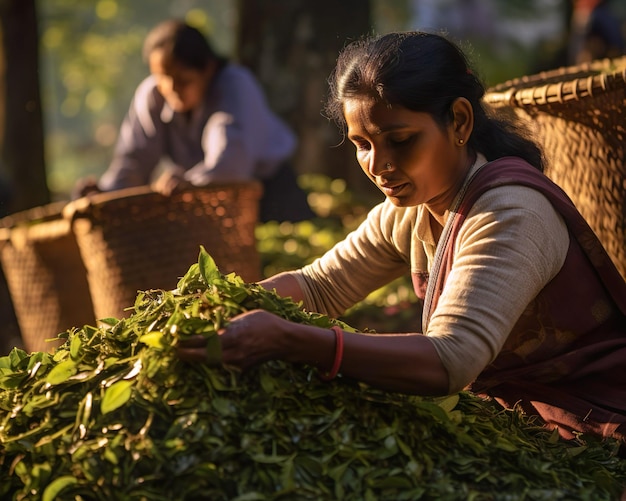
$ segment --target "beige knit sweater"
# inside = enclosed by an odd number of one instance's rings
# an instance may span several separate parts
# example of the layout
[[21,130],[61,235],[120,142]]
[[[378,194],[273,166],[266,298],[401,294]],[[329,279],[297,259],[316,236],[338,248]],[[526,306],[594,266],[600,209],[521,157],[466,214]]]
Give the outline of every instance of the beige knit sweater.
[[[513,326],[528,304],[557,273],[564,263],[569,243],[568,231],[562,219],[544,196],[532,189],[520,186],[503,186],[488,191],[477,200],[462,226],[456,242],[454,262],[444,290],[432,315],[425,334],[430,337],[449,375],[451,393],[464,389],[497,356]],[[358,229],[312,264],[292,273],[299,282],[305,297],[304,305],[307,310],[337,316],[378,288],[409,271],[413,273],[429,272],[436,250],[427,210],[423,206],[397,208],[387,200],[373,209]],[[484,164],[484,158],[480,156],[472,171]]]

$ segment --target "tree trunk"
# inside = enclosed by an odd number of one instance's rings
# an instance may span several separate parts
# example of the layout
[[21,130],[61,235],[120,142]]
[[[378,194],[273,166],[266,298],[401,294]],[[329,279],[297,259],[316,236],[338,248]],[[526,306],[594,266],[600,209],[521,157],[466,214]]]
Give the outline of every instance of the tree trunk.
[[294,159],[295,167],[298,173],[321,173],[333,178],[344,178],[351,189],[372,194],[377,191],[361,171],[356,161],[353,147],[343,137],[337,126],[322,116],[323,103],[327,94],[327,80],[333,68],[340,49],[349,41],[357,39],[371,31],[370,0],[239,0],[239,22],[236,39],[236,56],[240,63],[252,69],[264,87],[271,107],[282,116],[299,136],[299,147]]
[[0,204],[5,212],[14,212],[45,204],[50,201],[50,193],[47,185],[44,158],[44,137],[38,71],[38,37],[35,0],[0,0],[0,27],[1,31],[0,66],[2,73],[0,77],[0,148],[2,152],[0,166],[0,177],[7,178],[10,189],[7,194],[1,195],[4,191],[0,185]]
[[[47,186],[44,159],[44,138],[38,74],[38,36],[35,6],[35,0],[0,0],[0,217],[10,213],[45,204],[50,201],[50,194]],[[0,354],[5,355],[15,346],[21,346],[21,335],[3,271],[0,269]]]

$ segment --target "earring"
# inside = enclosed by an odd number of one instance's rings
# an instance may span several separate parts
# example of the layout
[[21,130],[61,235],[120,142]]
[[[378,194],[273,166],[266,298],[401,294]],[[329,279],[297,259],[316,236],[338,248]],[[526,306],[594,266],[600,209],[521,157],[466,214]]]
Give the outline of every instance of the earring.
[[391,163],[386,163],[385,166],[386,170],[391,170],[392,168],[392,167]]
[[465,141],[463,140],[465,139],[459,138],[458,140],[458,144],[461,145],[463,145]]

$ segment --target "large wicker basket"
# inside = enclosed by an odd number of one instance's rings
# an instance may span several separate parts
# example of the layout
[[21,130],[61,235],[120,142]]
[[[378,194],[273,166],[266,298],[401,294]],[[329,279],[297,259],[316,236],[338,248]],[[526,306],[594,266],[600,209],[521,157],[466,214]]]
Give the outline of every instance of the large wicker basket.
[[484,100],[496,108],[512,110],[532,127],[544,149],[547,161],[546,174],[566,191],[602,242],[623,276],[626,276],[626,56],[615,59],[600,60],[582,65],[562,68],[509,81],[489,89]]
[[95,319],[84,268],[77,244],[68,222],[62,216],[63,203],[55,203],[11,215],[0,220],[0,258],[20,328],[24,348],[28,351],[51,351],[60,343],[45,341],[72,327],[81,327],[86,324],[93,324]]
[[9,290],[4,271],[0,264],[0,355],[7,355],[14,347],[24,348],[19,323],[16,316],[12,298]]
[[259,280],[261,272],[260,258],[256,246],[255,231],[262,188],[259,182],[246,182],[195,188],[175,193],[168,197],[152,191],[147,187],[132,188],[89,196],[74,201],[66,206],[65,215],[71,221],[85,266],[95,312],[97,319],[110,317],[121,318],[129,315],[138,291],[154,289],[175,289],[178,280],[198,258],[201,244],[205,247],[223,273],[235,272],[248,282]]

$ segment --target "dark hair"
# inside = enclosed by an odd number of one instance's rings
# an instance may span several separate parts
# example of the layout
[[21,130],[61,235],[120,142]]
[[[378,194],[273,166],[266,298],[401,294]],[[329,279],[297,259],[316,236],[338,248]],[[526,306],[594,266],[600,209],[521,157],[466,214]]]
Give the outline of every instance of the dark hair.
[[474,127],[468,142],[470,148],[485,155],[488,161],[504,156],[519,156],[543,171],[543,156],[539,147],[520,129],[511,121],[497,118],[488,112],[482,100],[485,93],[485,87],[471,68],[465,55],[457,45],[440,35],[422,32],[400,32],[362,39],[346,46],[340,54],[335,68],[329,80],[329,96],[325,108],[326,114],[344,128],[343,103],[347,98],[364,96],[415,111],[428,113],[443,127],[447,126],[453,118],[451,106],[458,97],[465,97],[471,104],[474,111]]
[[143,58],[147,62],[152,52],[156,50],[163,50],[166,58],[177,62],[195,70],[204,70],[213,61],[217,61],[220,68],[225,62],[225,58],[217,55],[206,38],[200,31],[180,20],[172,19],[160,23],[149,32],[144,42],[143,49]]

